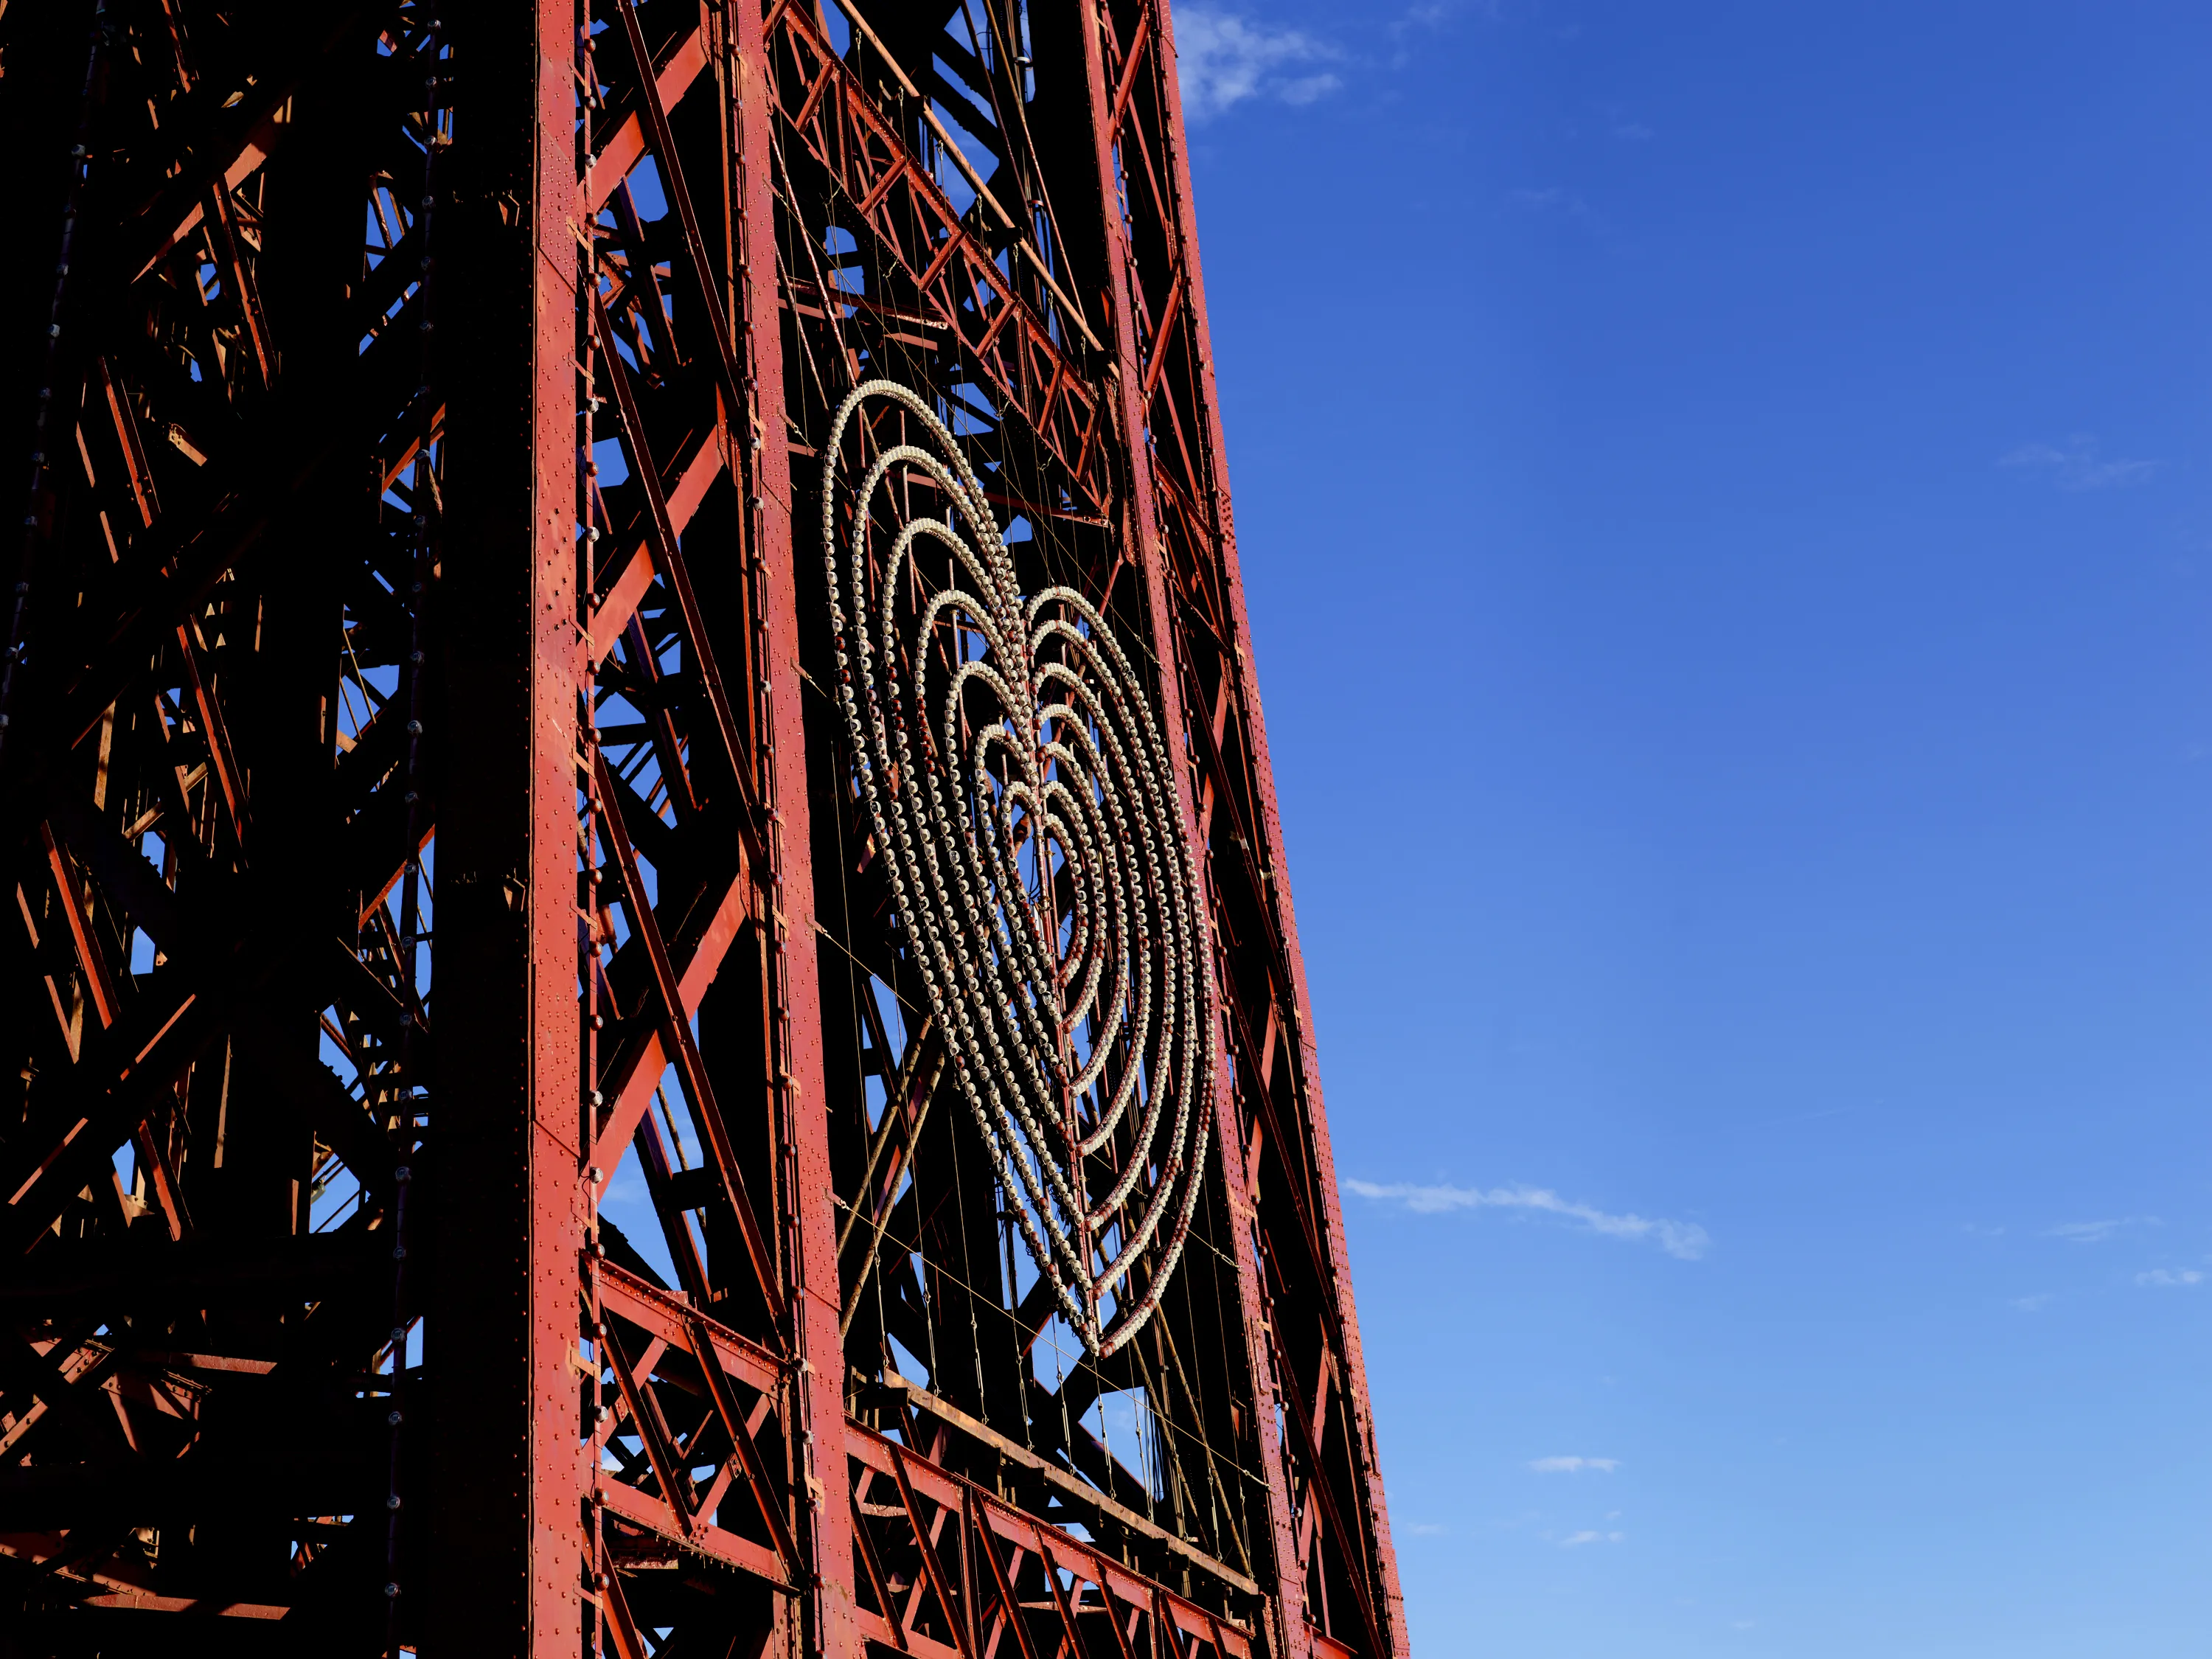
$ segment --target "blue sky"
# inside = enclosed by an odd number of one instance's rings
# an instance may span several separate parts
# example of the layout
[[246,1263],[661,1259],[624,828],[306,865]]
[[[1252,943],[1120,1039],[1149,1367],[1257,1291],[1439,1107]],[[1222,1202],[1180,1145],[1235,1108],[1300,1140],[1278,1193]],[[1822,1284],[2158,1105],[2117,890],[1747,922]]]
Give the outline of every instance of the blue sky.
[[1254,628],[1341,1176],[1369,1366],[1413,1635],[1425,1659],[2197,1656],[2212,1632],[2212,1224],[2206,1161],[2212,979],[2212,9],[2180,4],[1662,5],[1521,0],[1410,9],[1261,1],[1177,7],[1205,264]]

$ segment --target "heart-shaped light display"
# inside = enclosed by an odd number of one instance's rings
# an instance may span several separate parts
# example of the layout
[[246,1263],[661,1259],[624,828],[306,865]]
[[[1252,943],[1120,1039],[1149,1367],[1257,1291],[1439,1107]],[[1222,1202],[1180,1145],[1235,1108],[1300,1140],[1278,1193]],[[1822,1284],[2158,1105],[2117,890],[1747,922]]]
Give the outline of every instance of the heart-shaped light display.
[[[823,453],[823,532],[840,691],[857,770],[910,952],[954,1062],[952,1073],[1000,1165],[1026,1247],[1088,1349],[1103,1358],[1132,1338],[1155,1310],[1187,1241],[1203,1169],[1215,1058],[1209,939],[1167,750],[1142,684],[1100,611],[1072,588],[1049,586],[1026,598],[981,481],[932,406],[905,386],[878,379],[859,386],[839,408]],[[858,483],[841,478],[841,461],[857,412],[854,446]]]

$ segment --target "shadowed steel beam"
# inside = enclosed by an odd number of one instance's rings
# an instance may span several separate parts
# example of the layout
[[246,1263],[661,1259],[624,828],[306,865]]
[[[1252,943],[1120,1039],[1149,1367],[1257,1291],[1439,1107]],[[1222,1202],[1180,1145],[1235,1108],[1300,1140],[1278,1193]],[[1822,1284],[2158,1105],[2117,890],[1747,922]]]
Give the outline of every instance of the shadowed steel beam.
[[582,1639],[583,1474],[576,1437],[575,1309],[584,1221],[575,937],[576,807],[575,358],[578,326],[572,8],[560,0],[447,9],[454,54],[471,79],[454,149],[453,204],[434,246],[466,279],[443,285],[449,306],[437,321],[451,355],[443,632],[448,755],[436,868],[440,1085],[420,1279],[426,1304],[425,1360],[436,1376],[428,1410],[429,1535],[418,1556],[426,1628],[447,1650],[487,1656],[574,1655]]

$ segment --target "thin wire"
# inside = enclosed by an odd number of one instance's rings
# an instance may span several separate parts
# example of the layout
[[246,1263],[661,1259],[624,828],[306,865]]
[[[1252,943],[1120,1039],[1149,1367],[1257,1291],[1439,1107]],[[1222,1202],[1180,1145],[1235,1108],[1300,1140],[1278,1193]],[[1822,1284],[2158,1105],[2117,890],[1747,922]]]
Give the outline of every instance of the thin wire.
[[24,652],[32,586],[39,549],[52,530],[48,517],[40,510],[48,466],[46,436],[62,353],[62,317],[81,199],[90,171],[89,141],[100,83],[98,68],[110,31],[103,0],[94,5],[75,143],[71,151],[46,337],[45,361],[37,403],[21,559],[14,590],[5,657],[0,659],[0,752],[3,752],[10,728],[16,672]]
[[446,52],[439,19],[429,19],[422,47],[423,106],[422,182],[415,224],[423,248],[417,297],[421,374],[416,402],[420,422],[409,514],[414,541],[407,684],[406,748],[403,770],[407,836],[400,926],[401,1060],[393,1209],[393,1366],[390,1396],[385,1646],[394,1659],[400,1651],[399,1617],[402,1495],[399,1490],[402,1431],[406,1414],[407,1218],[410,1160],[416,1139],[420,1071],[416,1058],[424,1005],[420,985],[422,847],[428,819],[422,794],[424,776],[423,720],[428,706],[424,622],[441,527],[432,509],[438,503],[434,465],[443,452],[432,424],[438,403],[430,393],[437,366],[434,342],[437,290],[433,235],[437,156],[446,137],[440,97],[440,66]]

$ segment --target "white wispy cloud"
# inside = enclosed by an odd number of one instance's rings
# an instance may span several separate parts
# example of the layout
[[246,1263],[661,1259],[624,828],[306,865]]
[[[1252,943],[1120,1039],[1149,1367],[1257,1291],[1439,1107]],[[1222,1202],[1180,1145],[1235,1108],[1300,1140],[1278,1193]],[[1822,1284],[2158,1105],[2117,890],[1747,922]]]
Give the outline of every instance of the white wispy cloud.
[[1406,1183],[1379,1183],[1349,1178],[1343,1183],[1348,1190],[1367,1199],[1399,1201],[1418,1214],[1485,1208],[1516,1209],[1543,1212],[1564,1216],[1607,1237],[1655,1243],[1670,1255],[1686,1261],[1698,1260],[1711,1246],[1711,1237],[1702,1225],[1633,1214],[1613,1214],[1585,1204],[1565,1200],[1552,1190],[1525,1186],[1486,1189]]
[[1620,1531],[1602,1532],[1596,1530],[1586,1529],[1575,1532],[1559,1540],[1559,1548],[1575,1548],[1595,1543],[1619,1543],[1625,1540],[1626,1534]]
[[2166,1287],[2183,1287],[2197,1285],[2205,1280],[2205,1273],[2196,1269],[2175,1269],[2158,1268],[2139,1273],[2136,1275],[2136,1282],[2140,1285]]
[[2152,460],[2103,458],[2096,437],[2077,433],[2060,443],[2037,441],[2023,445],[2000,459],[2000,466],[2033,471],[2047,475],[2062,489],[2075,491],[2136,485],[2146,482],[2159,471],[2163,463]]
[[1503,21],[1505,0],[1416,0],[1387,25],[1383,34],[1393,45],[1386,61],[1391,70],[1403,70],[1413,62],[1422,40],[1450,29],[1462,16],[1470,15],[1492,24]]
[[1413,1522],[1405,1529],[1409,1534],[1416,1536],[1435,1536],[1446,1534],[1448,1528],[1442,1523],[1426,1522]]
[[1576,1474],[1586,1469],[1611,1474],[1620,1466],[1618,1459],[1572,1455],[1542,1457],[1531,1461],[1528,1466],[1534,1472]]
[[1274,29],[1212,7],[1177,8],[1175,21],[1178,82],[1186,111],[1192,121],[1204,122],[1253,97],[1272,98],[1291,105],[1309,105],[1342,85],[1334,71],[1312,67],[1338,60],[1342,55],[1335,47],[1296,29]]
[[1419,30],[1440,31],[1467,14],[1492,23],[1503,21],[1504,0],[1421,0],[1407,7],[1388,27],[1388,33],[1395,39]]
[[2011,1304],[2017,1310],[2026,1313],[2036,1313],[2053,1299],[2050,1293],[2038,1293],[2011,1298]]
[[1611,136],[1622,142],[1640,143],[1650,141],[1655,135],[1652,128],[1636,118],[1622,106],[1615,105],[1605,106],[1603,114]]
[[2046,1230],[2045,1236],[2079,1244],[2094,1244],[2106,1242],[2121,1229],[2141,1225],[2154,1226],[2161,1224],[2158,1217],[2145,1216],[2112,1218],[2065,1224]]
[[1507,200],[1515,206],[1531,213],[1559,215],[1570,219],[1580,220],[1589,218],[1590,211],[1587,203],[1577,194],[1559,187],[1516,188],[1507,192]]

